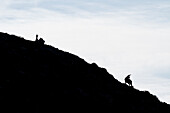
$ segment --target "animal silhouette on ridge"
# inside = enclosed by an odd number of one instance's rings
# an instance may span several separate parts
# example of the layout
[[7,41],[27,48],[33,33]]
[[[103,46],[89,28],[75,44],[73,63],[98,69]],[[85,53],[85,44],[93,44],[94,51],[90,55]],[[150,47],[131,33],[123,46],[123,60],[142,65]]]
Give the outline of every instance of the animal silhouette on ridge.
[[38,35],[36,33],[36,38],[35,42],[39,45],[44,45],[45,41],[44,42],[43,38],[38,39]]
[[130,76],[132,74],[127,75],[129,76],[126,76],[124,80],[125,80],[125,84],[126,84],[133,87],[132,84],[132,80],[130,80]]

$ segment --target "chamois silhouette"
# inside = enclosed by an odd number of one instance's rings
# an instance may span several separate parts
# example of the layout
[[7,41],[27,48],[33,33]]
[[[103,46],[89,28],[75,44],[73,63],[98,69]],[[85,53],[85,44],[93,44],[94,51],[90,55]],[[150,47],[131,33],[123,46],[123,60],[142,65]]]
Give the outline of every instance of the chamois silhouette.
[[44,42],[43,38],[38,39],[38,35],[36,33],[36,41],[35,39],[36,44],[40,46],[43,45],[44,45],[45,41]]
[[132,81],[130,79],[130,75],[132,74],[130,74],[126,77],[125,78],[125,84],[129,84],[127,85],[132,86]]
[[36,40],[35,40],[37,43],[38,39],[38,34],[36,34]]

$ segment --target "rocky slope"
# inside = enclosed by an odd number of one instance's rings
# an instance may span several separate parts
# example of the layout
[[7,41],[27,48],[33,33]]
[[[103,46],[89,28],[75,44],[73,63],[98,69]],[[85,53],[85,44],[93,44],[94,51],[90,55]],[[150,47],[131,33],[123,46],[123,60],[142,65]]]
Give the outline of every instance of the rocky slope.
[[147,91],[140,91],[121,83],[108,73],[106,69],[100,67],[94,63],[90,64],[85,61],[77,56],[67,52],[62,51],[54,47],[33,41],[25,40],[24,38],[11,35],[4,33],[0,33],[0,49],[1,53],[0,58],[0,110],[1,113],[64,113],[72,112],[77,113],[95,113],[99,112],[108,113],[124,113],[122,112],[131,113],[170,113],[170,105],[159,101],[157,97],[151,94]]

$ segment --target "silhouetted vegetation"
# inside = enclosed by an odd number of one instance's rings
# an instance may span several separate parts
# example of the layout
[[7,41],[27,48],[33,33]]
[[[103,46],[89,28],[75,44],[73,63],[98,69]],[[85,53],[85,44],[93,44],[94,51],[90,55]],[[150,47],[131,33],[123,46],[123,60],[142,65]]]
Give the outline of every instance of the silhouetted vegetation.
[[96,113],[100,112],[107,113],[170,113],[170,106],[167,104],[159,101],[157,97],[151,94],[147,91],[140,91],[121,83],[108,73],[106,69],[100,67],[94,63],[90,64],[85,61],[77,56],[67,52],[65,52],[51,46],[43,44],[43,46],[37,46],[36,41],[32,41],[26,40],[24,38],[11,35],[4,33],[0,33],[0,53],[1,51],[0,60],[0,112],[3,113],[69,113],[67,112],[76,113]]

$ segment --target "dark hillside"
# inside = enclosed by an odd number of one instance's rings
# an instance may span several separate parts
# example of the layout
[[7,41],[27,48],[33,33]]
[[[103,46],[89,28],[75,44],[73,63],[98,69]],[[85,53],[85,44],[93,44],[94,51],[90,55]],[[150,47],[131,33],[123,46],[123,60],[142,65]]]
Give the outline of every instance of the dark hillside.
[[95,113],[99,112],[108,113],[124,113],[122,112],[131,113],[170,113],[170,105],[160,102],[157,97],[153,95],[146,91],[140,91],[121,83],[108,73],[107,70],[98,66],[94,63],[90,64],[85,61],[77,56],[67,52],[62,51],[58,49],[48,45],[40,44],[34,41],[25,40],[24,38],[11,35],[4,33],[0,33],[0,49],[1,53],[0,58],[0,110],[1,113],[69,113],[67,112],[76,113]]

